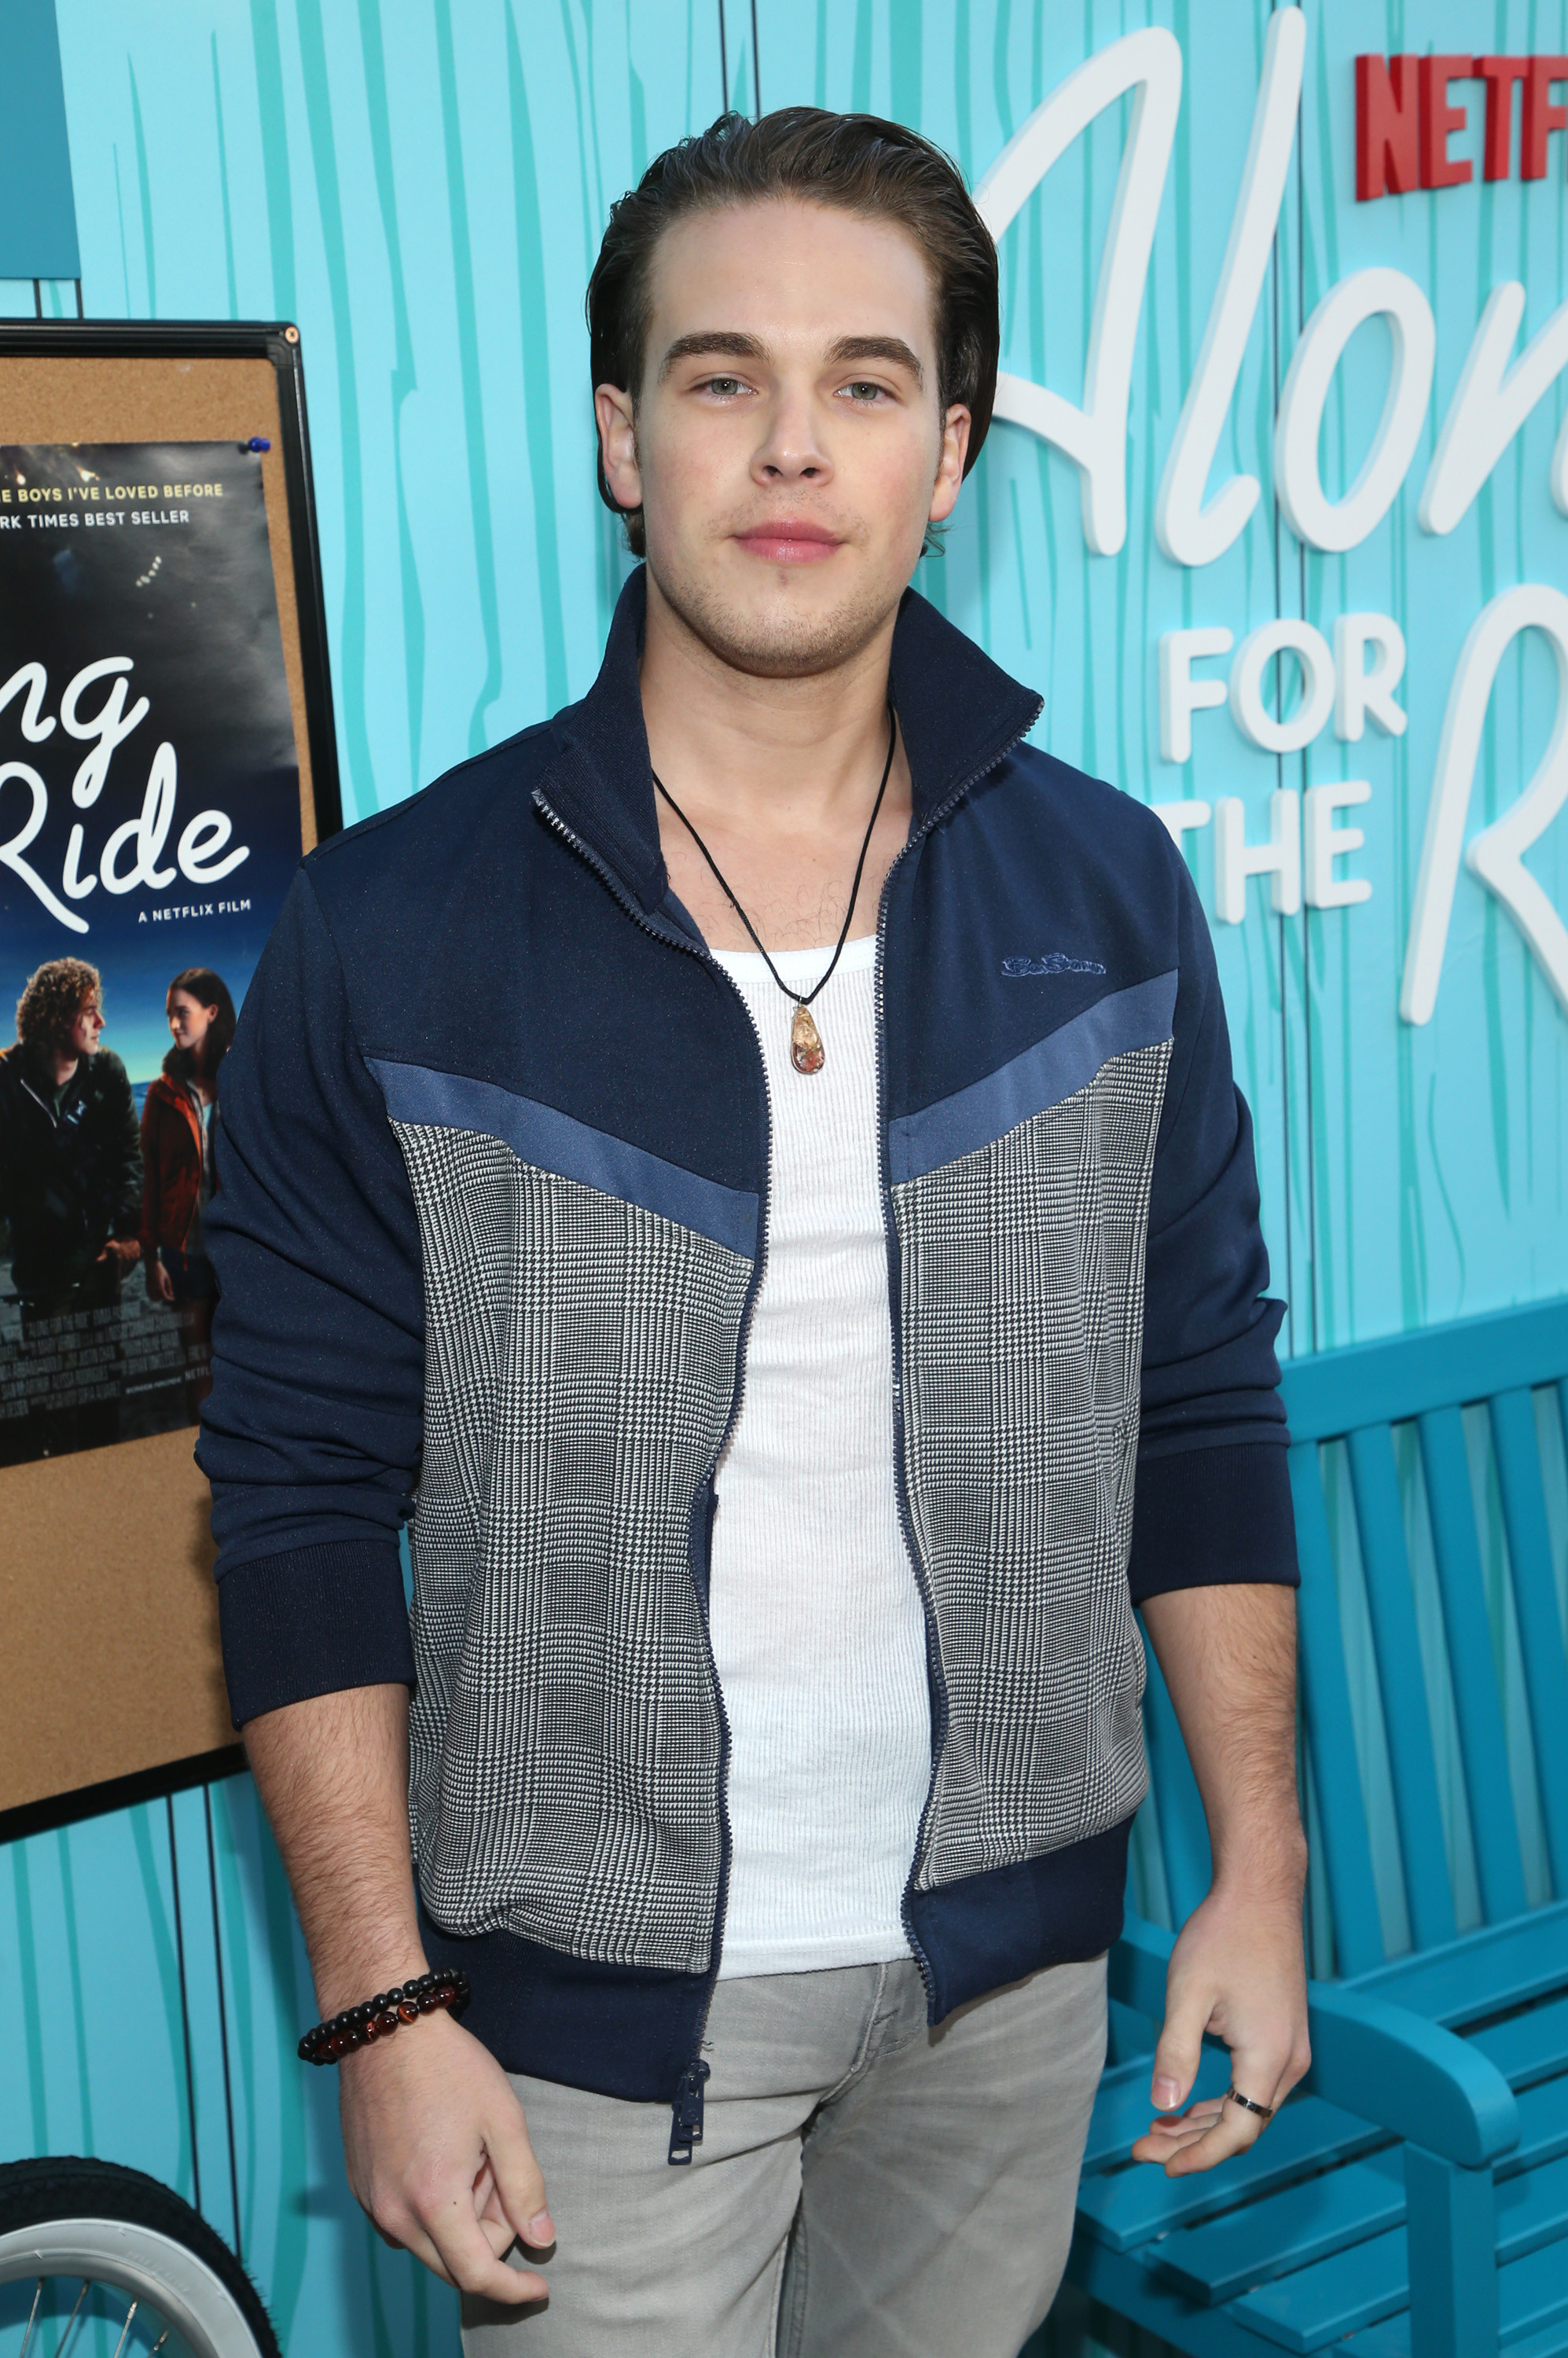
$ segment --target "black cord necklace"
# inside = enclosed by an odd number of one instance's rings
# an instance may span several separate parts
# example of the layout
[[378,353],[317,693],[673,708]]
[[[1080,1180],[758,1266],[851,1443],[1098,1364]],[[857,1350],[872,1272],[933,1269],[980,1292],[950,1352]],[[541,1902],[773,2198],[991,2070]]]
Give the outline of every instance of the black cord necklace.
[[856,868],[849,903],[838,940],[826,971],[809,993],[794,991],[783,979],[746,914],[692,823],[669,794],[655,772],[652,773],[656,789],[686,827],[762,958],[774,982],[795,1007],[791,1030],[791,1064],[796,1072],[808,1076],[823,1069],[826,1049],[809,1008],[835,971],[847,940],[870,846],[890,777],[897,737],[896,716],[891,705],[888,713],[890,728],[888,751],[879,788]]

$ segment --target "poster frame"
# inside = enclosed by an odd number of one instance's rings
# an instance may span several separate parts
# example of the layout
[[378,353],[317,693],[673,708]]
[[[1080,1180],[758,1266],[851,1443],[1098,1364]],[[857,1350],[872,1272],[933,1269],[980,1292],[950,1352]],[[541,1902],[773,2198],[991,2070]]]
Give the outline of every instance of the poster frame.
[[[332,708],[325,600],[316,514],[299,330],[288,321],[0,320],[0,362],[38,361],[52,371],[70,360],[266,362],[273,367],[290,549],[283,578],[293,578],[293,622],[301,686],[308,782],[301,801],[312,812],[317,842],[341,831],[342,821],[339,766]],[[238,1742],[213,1748],[207,1743],[175,1745],[170,1757],[83,1782],[79,1776],[56,1779],[56,1789],[0,1804],[0,1843],[170,1793],[243,1768],[244,1757]],[[159,438],[141,426],[124,438],[141,442]],[[0,1471],[0,1520],[4,1520],[5,1471]],[[6,438],[6,419],[0,409],[0,442]],[[163,438],[174,441],[189,438],[177,429]]]

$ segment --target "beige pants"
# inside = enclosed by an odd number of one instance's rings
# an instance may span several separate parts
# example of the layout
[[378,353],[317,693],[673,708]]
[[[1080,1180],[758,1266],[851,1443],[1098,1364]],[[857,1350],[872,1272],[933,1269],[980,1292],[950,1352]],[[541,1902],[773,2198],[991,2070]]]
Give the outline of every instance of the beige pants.
[[1103,1960],[1047,1970],[970,2004],[931,2032],[914,1962],[719,1982],[708,2020],[705,2136],[689,2169],[668,2166],[669,2110],[516,2078],[559,2239],[544,2269],[551,2297],[522,2310],[464,2301],[464,2358],[1012,2358],[1048,2309],[1065,2263],[1089,2114],[1105,2052],[1105,1967]]

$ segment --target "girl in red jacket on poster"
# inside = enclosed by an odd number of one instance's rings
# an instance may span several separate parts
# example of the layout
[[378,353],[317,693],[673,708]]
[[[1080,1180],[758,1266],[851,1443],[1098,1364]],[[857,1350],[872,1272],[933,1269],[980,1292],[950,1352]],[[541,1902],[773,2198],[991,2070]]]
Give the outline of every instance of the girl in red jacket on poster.
[[232,996],[220,976],[199,967],[177,974],[168,990],[167,1011],[174,1044],[164,1059],[161,1076],[147,1091],[141,1125],[144,1175],[142,1252],[149,1296],[178,1310],[186,1368],[188,1405],[192,1415],[210,1387],[210,1337],[216,1283],[202,1236],[203,1213],[215,1185],[213,1149],[218,1068],[233,1038],[236,1019]]

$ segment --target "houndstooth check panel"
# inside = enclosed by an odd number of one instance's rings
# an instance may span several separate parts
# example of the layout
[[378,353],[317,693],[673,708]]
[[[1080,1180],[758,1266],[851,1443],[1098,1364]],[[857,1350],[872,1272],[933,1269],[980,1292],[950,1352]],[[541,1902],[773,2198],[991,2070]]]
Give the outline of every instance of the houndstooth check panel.
[[426,1442],[412,1534],[417,1686],[411,1719],[411,1821],[421,1889],[439,1923],[467,1934],[499,1927],[582,1959],[699,1973],[708,1966],[720,1866],[720,1711],[691,1571],[692,1503],[716,1456],[734,1389],[736,1349],[752,1263],[672,1220],[522,1162],[500,1141],[462,1130],[395,1122],[421,1222],[427,1311]]
[[1106,1830],[1132,1812],[1148,1783],[1139,1710],[1145,1671],[1126,1578],[1139,1419],[1144,1250],[1155,1141],[1170,1052],[1170,1042],[1110,1058],[1088,1086],[986,1146],[892,1190],[901,1248],[905,1478],[914,1538],[930,1583],[950,1721],[922,1835],[915,1886],[923,1890],[1048,1852]]

